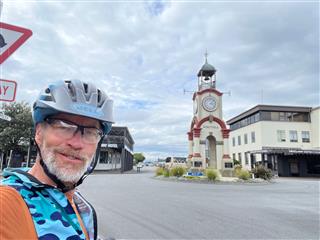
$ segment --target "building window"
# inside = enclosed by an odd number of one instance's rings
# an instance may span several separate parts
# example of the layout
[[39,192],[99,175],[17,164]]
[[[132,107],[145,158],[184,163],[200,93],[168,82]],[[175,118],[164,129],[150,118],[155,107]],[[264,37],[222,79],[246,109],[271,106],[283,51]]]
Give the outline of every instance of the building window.
[[238,145],[241,145],[241,136],[238,136]]
[[116,160],[118,164],[120,164],[121,158],[121,156],[119,152],[118,154],[116,154],[117,159]]
[[306,113],[304,112],[300,113],[296,112],[287,112],[261,111],[261,120],[270,121],[284,121],[303,122],[310,122],[310,113]]
[[254,122],[258,122],[260,120],[260,116],[259,113],[256,113],[254,116]]
[[278,142],[285,142],[286,141],[285,130],[277,130],[277,136]]
[[240,165],[242,161],[241,157],[241,153],[238,153],[238,160],[240,163]]
[[255,143],[255,132],[251,132],[251,142],[254,143]]
[[232,154],[233,160],[236,160],[236,154],[234,153]]
[[229,162],[227,163],[225,163],[225,168],[233,168],[233,163]]
[[248,138],[247,134],[244,134],[244,144],[247,144],[248,142]]
[[108,152],[106,151],[101,151],[100,154],[99,163],[106,163],[104,164],[108,163]]
[[279,120],[282,121],[286,121],[286,116],[285,112],[279,112]]
[[302,131],[301,134],[302,138],[302,142],[307,142],[305,143],[310,142],[310,135],[309,131]]
[[268,154],[264,154],[262,155],[265,162],[266,161],[268,160]]
[[235,137],[233,137],[232,140],[232,145],[235,146]]
[[298,142],[298,138],[297,131],[293,130],[290,130],[289,132],[290,142]]
[[[271,121],[279,121],[279,112],[272,112],[270,113],[271,119]],[[267,115],[266,113],[265,115]],[[267,120],[267,117],[266,118]]]
[[249,158],[248,157],[249,153],[247,152],[243,153],[245,154],[245,164],[248,165],[249,165]]
[[293,113],[293,116],[292,117],[294,122],[310,122],[310,114],[308,113]]
[[252,124],[259,121],[260,119],[260,114],[259,112],[255,114],[247,117],[236,122],[230,125],[230,129],[233,130],[240,129],[238,128],[244,127],[248,125]]

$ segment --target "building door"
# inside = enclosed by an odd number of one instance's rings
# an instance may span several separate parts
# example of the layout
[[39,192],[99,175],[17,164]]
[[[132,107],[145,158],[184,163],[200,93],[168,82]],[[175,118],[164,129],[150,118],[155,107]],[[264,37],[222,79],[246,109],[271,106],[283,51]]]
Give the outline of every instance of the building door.
[[289,163],[289,167],[291,176],[299,176],[299,170],[298,161],[290,161]]
[[209,167],[217,169],[215,168],[217,168],[216,145],[216,141],[215,137],[211,136],[208,136],[206,139],[206,149],[205,147],[206,153],[206,158],[208,159],[208,163]]

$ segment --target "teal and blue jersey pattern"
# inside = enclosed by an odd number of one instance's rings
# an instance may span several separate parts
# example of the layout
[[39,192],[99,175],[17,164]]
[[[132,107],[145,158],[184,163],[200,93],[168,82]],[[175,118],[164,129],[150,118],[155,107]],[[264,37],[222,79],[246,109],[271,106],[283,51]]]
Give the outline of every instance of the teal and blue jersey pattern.
[[[24,168],[18,169],[6,169],[3,173],[3,177],[2,184],[10,186],[18,191],[28,207],[39,239],[44,240],[57,240],[61,239],[72,240],[82,240],[86,239],[84,232],[82,230],[76,214],[73,208],[65,195],[60,190],[48,185],[43,184],[31,175],[26,172],[30,169]],[[83,198],[80,194],[75,193],[75,203],[89,235],[90,239],[95,239],[95,231],[96,218],[94,210]]]

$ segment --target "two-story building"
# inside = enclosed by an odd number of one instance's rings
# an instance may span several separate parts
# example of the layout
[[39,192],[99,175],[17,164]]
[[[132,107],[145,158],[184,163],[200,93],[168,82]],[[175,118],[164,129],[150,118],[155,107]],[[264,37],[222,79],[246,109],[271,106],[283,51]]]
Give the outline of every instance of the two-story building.
[[134,141],[127,127],[112,126],[110,133],[105,137],[101,145],[99,160],[95,169],[96,170],[116,170],[121,172],[133,170],[133,153]]
[[231,158],[239,161],[243,167],[249,170],[255,165],[259,163],[263,164],[274,171],[274,173],[280,176],[320,176],[320,143],[319,139],[320,127],[320,107],[315,108],[307,107],[284,106],[258,105],[250,109],[227,121],[230,126],[230,133],[229,142]]

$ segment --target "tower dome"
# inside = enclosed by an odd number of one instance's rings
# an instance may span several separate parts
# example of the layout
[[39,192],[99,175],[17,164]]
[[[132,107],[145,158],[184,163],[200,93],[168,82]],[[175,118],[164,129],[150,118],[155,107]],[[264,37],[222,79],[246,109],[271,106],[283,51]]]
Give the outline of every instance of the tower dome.
[[197,76],[199,77],[202,76],[207,77],[211,77],[216,73],[216,69],[210,64],[207,61],[207,57],[205,63],[199,71]]

